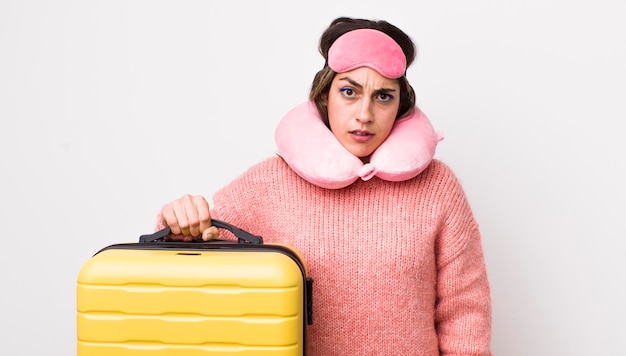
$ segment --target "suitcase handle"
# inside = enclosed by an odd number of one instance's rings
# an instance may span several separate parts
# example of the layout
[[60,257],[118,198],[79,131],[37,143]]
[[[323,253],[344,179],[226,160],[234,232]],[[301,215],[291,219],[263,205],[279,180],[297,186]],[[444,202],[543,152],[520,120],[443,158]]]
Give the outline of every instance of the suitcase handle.
[[[246,243],[255,244],[262,244],[263,240],[261,236],[254,235],[233,225],[217,219],[211,219],[211,225],[216,227],[225,229],[233,233],[238,239],[238,243],[242,244]],[[166,227],[152,234],[141,235],[138,242],[147,243],[154,242],[163,241],[165,237],[171,235],[171,229],[168,225]],[[199,240],[200,243],[205,241]]]

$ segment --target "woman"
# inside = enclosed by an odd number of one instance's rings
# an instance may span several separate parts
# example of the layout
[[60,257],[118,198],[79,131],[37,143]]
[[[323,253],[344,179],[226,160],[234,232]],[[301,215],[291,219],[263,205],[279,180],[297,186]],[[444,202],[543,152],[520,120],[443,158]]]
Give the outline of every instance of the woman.
[[210,226],[210,218],[222,220],[264,237],[265,241],[291,244],[302,252],[314,281],[314,324],[308,328],[308,353],[312,355],[490,355],[491,317],[490,294],[478,227],[461,186],[452,171],[443,163],[433,158],[434,149],[440,138],[415,104],[414,93],[405,76],[407,68],[415,59],[415,47],[411,39],[398,28],[384,21],[338,18],[332,22],[321,38],[319,50],[327,62],[314,78],[308,102],[296,107],[283,118],[276,131],[276,141],[280,154],[256,165],[215,194],[212,210],[204,197],[186,195],[164,206],[159,215],[159,227],[170,225],[176,239],[210,239],[218,236],[217,228]]

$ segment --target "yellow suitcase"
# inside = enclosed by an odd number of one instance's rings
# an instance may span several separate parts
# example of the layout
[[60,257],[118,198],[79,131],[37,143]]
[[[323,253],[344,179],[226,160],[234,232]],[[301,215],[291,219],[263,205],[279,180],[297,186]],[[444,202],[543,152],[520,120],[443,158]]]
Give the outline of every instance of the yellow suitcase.
[[305,354],[306,328],[312,321],[312,279],[307,276],[306,264],[299,252],[288,245],[263,243],[262,238],[219,220],[213,220],[213,225],[229,230],[237,237],[238,241],[221,240],[209,242],[166,242],[162,239],[170,234],[169,228],[147,235],[142,235],[139,242],[110,245],[99,251],[83,265],[78,275],[76,296],[77,310],[77,356],[184,356],[233,355],[276,356]]

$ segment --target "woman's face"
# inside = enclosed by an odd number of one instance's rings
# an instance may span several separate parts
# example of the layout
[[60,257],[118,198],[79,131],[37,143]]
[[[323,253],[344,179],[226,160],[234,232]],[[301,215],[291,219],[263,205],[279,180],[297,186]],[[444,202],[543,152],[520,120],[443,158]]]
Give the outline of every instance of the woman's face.
[[349,152],[367,162],[371,154],[381,145],[391,132],[398,112],[400,101],[400,88],[397,80],[386,78],[374,70],[367,67],[362,67],[351,71],[336,74],[333,80],[326,101],[330,128],[334,135]]

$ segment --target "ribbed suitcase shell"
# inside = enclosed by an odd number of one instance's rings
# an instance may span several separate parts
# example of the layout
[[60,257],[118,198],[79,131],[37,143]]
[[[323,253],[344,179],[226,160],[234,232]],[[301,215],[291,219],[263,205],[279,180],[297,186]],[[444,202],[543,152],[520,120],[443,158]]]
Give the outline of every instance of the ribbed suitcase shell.
[[306,326],[310,319],[310,281],[306,276],[306,267],[298,252],[286,245],[270,244],[253,245],[231,243],[221,244],[175,243],[147,244],[132,243],[112,245],[103,249],[86,262],[79,272],[77,284],[77,356],[144,356],[266,355],[270,356],[301,355],[305,353]]

